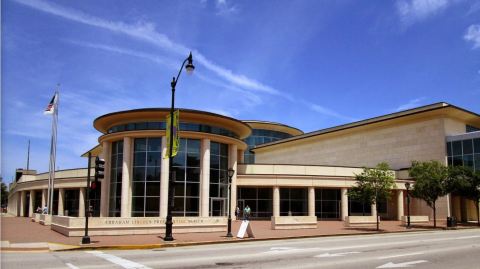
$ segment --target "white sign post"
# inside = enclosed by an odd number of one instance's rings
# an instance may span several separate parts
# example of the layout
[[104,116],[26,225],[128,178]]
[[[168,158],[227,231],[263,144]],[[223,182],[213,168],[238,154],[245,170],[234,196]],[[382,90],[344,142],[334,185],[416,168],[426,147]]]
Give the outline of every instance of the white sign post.
[[250,222],[247,220],[243,220],[239,230],[236,237],[239,238],[244,238],[246,232],[249,238],[253,238],[254,236],[253,231],[251,227]]

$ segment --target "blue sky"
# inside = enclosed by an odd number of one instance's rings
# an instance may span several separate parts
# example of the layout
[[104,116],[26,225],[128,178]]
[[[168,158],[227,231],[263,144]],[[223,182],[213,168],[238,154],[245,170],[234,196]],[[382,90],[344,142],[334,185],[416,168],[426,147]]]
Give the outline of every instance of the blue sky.
[[52,118],[43,114],[57,83],[61,83],[57,155],[57,168],[64,169],[86,166],[86,159],[78,156],[96,145],[99,134],[91,125],[96,116],[115,111],[147,107],[168,107],[170,100],[170,82],[188,53],[192,50],[196,69],[192,76],[182,76],[177,87],[176,106],[209,111],[238,118],[281,122],[301,129],[307,132],[440,101],[444,101],[480,113],[480,1],[455,0],[339,1],[244,0],[136,1],[84,1],[2,0],[2,174],[6,182],[11,181],[15,168],[26,166],[27,140],[31,140],[31,168],[47,172]]

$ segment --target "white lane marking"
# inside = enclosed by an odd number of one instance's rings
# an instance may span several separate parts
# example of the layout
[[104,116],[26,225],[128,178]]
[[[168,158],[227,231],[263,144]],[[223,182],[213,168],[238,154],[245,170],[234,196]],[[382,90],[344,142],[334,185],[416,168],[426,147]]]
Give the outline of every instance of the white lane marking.
[[347,252],[339,253],[335,253],[329,254],[331,253],[326,253],[314,256],[314,257],[321,258],[339,257],[342,257],[349,254],[357,254],[362,252],[358,252],[354,251],[355,252]]
[[71,269],[78,269],[80,268],[70,263],[66,263],[67,266]]
[[104,259],[110,262],[118,265],[124,268],[129,269],[151,269],[151,268],[135,262],[119,257],[109,254],[104,253],[100,251],[86,251],[86,253],[92,254],[96,256]]
[[458,237],[454,239],[459,239],[459,240],[463,239],[467,239],[476,238],[480,237],[480,235],[476,235],[472,236],[468,236]]
[[429,261],[423,260],[417,260],[419,261],[414,261],[401,263],[397,263],[397,264],[390,262],[377,267],[375,267],[379,269],[382,268],[402,268],[411,267],[416,264],[428,262]]
[[425,253],[423,252],[417,252],[413,253],[409,253],[396,255],[388,256],[379,257],[376,259],[388,259],[402,257],[408,256],[421,255]]
[[302,249],[302,248],[281,247],[271,247],[269,251],[263,252],[266,254],[283,254],[296,252],[300,252],[306,250],[311,250],[307,248]]

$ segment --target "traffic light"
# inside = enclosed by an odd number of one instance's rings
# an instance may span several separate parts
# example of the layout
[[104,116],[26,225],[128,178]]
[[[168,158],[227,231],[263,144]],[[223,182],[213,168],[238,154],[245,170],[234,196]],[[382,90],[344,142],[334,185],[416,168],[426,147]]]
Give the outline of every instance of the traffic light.
[[104,159],[100,159],[97,155],[95,162],[95,182],[98,182],[98,179],[103,179],[104,177],[104,169],[105,163]]

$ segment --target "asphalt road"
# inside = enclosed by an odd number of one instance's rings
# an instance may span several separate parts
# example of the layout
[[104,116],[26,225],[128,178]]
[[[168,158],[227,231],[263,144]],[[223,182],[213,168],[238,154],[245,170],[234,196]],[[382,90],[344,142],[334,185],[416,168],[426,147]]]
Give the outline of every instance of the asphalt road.
[[474,229],[470,230],[422,232],[408,233],[330,237],[287,240],[264,241],[171,248],[146,250],[98,251],[80,251],[37,253],[1,253],[1,268],[124,268],[128,269],[137,268],[288,268],[422,268],[456,268],[480,269],[480,229]]

